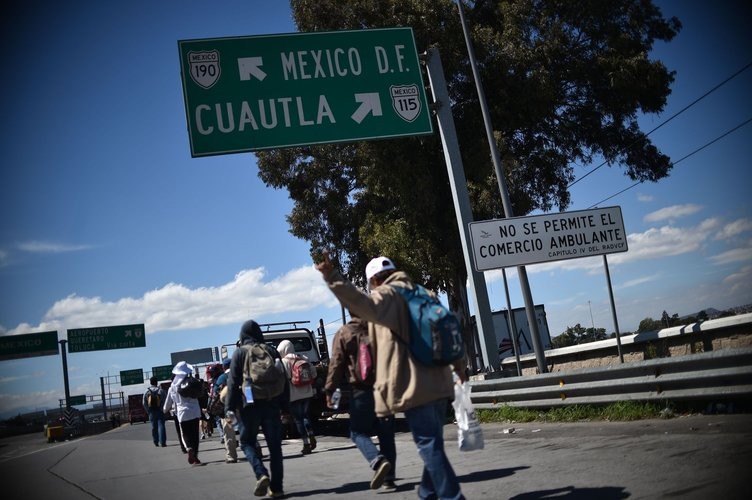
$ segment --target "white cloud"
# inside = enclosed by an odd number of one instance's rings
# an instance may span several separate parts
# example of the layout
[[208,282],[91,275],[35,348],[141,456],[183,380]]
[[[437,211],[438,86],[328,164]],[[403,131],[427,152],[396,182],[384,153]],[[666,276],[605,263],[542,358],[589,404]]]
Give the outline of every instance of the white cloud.
[[620,285],[619,288],[622,289],[640,285],[657,280],[659,276],[655,275],[653,276],[647,276],[630,280]]
[[318,271],[312,266],[294,269],[269,281],[264,281],[265,274],[263,268],[250,269],[239,272],[232,281],[216,287],[189,288],[181,284],[169,283],[161,288],[149,291],[139,298],[126,297],[115,301],[106,301],[98,297],[85,297],[71,295],[56,302],[45,315],[39,326],[22,324],[7,333],[27,333],[31,331],[62,330],[82,325],[121,324],[132,324],[135,318],[144,323],[148,334],[171,330],[194,329],[242,322],[249,317],[309,310],[320,306],[331,307],[336,305],[336,299],[327,288]]
[[[57,407],[59,403],[60,392],[57,388],[53,390],[30,392],[15,394],[4,393],[0,394],[0,408],[3,414],[6,418],[16,413],[22,413],[27,412],[35,408],[50,408]],[[30,407],[30,401],[33,402]]]
[[745,266],[737,272],[726,277],[723,281],[724,284],[730,287],[730,292],[736,294],[749,294],[752,287],[752,266]]
[[637,197],[638,201],[645,203],[653,202],[654,198],[653,196],[640,193],[638,193]]
[[675,205],[663,208],[648,214],[643,218],[647,222],[655,222],[687,216],[696,213],[702,209],[702,206],[694,204],[686,204],[682,205]]
[[752,230],[752,220],[748,219],[738,219],[730,223],[724,225],[714,238],[716,240],[723,240],[728,239],[748,231]]
[[752,260],[752,241],[749,241],[747,247],[736,248],[713,256],[709,259],[716,265],[721,265],[738,262],[743,262],[748,260]]
[[651,228],[642,233],[635,233],[628,235],[628,252],[609,255],[609,262],[616,264],[680,255],[698,250],[702,244],[719,225],[719,221],[714,218],[703,220],[698,226],[684,227],[665,226],[658,228]]
[[31,253],[62,253],[86,250],[91,247],[87,245],[73,245],[40,241],[30,241],[28,242],[17,243],[17,246],[20,250]]

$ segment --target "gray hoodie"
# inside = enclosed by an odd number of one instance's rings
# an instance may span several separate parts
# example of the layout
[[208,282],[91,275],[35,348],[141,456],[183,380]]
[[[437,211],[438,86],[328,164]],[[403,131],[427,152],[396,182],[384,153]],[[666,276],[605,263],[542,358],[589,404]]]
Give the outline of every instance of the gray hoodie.
[[[292,366],[297,356],[308,359],[305,355],[296,355],[293,344],[288,340],[283,340],[278,346],[278,350],[284,364],[288,380],[291,380],[292,376]],[[309,384],[304,386],[295,386],[290,383],[290,402],[313,397],[314,393],[313,386]]]

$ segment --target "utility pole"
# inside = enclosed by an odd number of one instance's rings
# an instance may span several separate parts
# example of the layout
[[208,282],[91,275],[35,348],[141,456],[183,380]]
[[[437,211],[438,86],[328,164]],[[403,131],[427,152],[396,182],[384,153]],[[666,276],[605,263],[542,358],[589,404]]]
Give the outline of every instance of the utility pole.
[[[485,96],[478,71],[473,48],[467,31],[467,27],[463,11],[463,0],[457,0],[459,12],[470,61],[486,130],[487,139],[489,144],[503,206],[505,219],[514,216],[510,198],[508,194],[505,178],[502,170],[499,152],[494,138],[492,126]],[[516,266],[520,282],[522,296],[524,300],[527,318],[539,373],[546,373],[547,369],[535,312],[535,307],[530,288],[525,266]]]

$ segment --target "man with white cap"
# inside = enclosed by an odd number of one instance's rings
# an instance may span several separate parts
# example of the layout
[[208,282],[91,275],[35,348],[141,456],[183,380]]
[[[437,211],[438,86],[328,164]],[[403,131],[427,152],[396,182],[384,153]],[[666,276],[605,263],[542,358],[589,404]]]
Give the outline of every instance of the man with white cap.
[[187,450],[188,462],[193,465],[203,465],[198,457],[199,445],[199,427],[201,412],[198,399],[184,396],[179,393],[178,389],[188,376],[192,375],[194,371],[193,366],[184,361],[179,361],[171,371],[175,376],[168,391],[163,410],[167,414],[176,406],[177,419],[180,424],[182,445]]
[[376,379],[374,385],[375,410],[378,417],[386,417],[400,412],[404,413],[424,465],[423,473],[418,490],[418,497],[458,500],[463,498],[459,483],[444,450],[443,428],[448,402],[454,396],[452,368],[462,381],[466,380],[463,358],[448,367],[422,365],[409,352],[409,312],[407,304],[395,287],[414,288],[414,284],[407,274],[397,270],[391,259],[384,257],[373,258],[365,267],[370,295],[361,292],[332,265],[328,252],[324,251],[322,261],[316,265],[331,290],[343,305],[359,317],[368,322],[369,334],[375,353]]

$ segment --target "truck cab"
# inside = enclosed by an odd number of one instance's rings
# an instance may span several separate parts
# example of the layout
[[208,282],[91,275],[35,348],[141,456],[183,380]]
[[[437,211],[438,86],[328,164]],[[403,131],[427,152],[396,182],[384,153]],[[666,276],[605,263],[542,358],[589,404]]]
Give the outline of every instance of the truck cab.
[[145,423],[150,419],[147,412],[143,405],[143,394],[132,394],[128,396],[128,408],[129,422],[131,425],[135,422],[141,422]]

